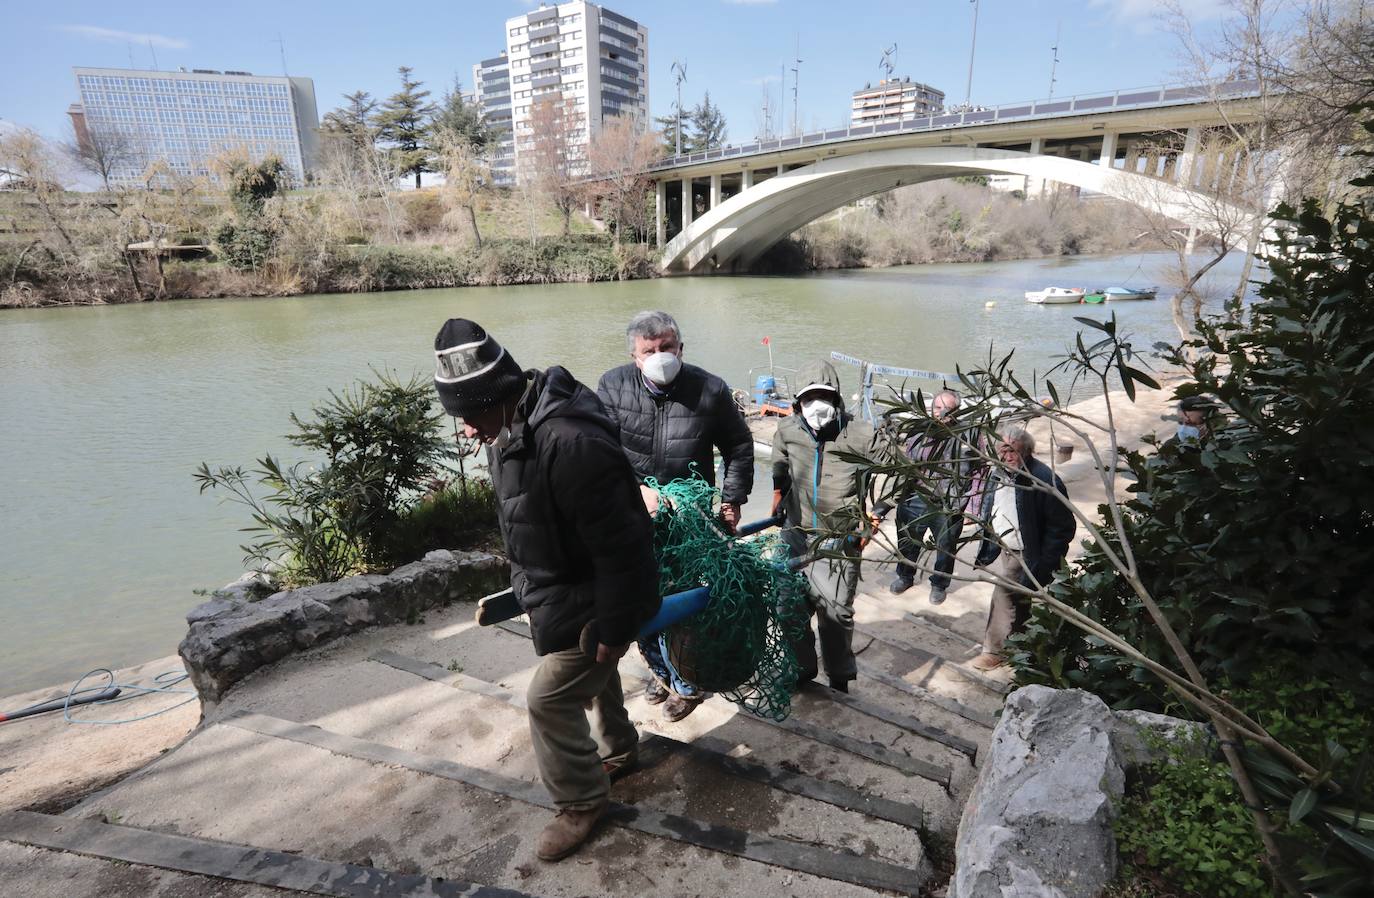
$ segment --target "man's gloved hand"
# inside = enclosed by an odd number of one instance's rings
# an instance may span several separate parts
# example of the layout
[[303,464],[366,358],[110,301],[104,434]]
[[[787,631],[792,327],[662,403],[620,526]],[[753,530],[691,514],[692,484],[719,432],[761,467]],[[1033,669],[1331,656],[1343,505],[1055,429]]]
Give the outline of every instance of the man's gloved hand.
[[774,489],[772,502],[770,516],[776,517],[781,508],[783,500],[783,492],[779,489]]
[[729,533],[733,534],[738,526],[741,516],[740,505],[737,503],[730,503],[722,502],[720,509],[720,515],[725,526]]

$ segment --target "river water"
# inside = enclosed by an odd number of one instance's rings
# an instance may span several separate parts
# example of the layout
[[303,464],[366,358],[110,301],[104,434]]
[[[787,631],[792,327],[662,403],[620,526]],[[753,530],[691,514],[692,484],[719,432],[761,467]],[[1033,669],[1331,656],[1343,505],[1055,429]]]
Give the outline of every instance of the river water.
[[[770,336],[777,365],[792,366],[837,351],[887,364],[947,372],[986,359],[989,345],[1016,350],[1017,371],[1043,370],[1074,336],[1074,315],[1116,315],[1141,349],[1176,337],[1166,301],[1117,303],[1109,307],[1037,306],[1023,302],[1022,291],[1051,285],[1138,286],[1160,282],[1168,256],[1134,254],[978,264],[929,265],[780,277],[681,278],[611,284],[461,289],[263,299],[184,301],[147,305],[5,311],[0,320],[0,696],[74,679],[91,668],[124,666],[171,653],[185,631],[184,613],[203,599],[193,591],[217,588],[240,574],[246,510],[198,494],[191,472],[201,463],[249,465],[265,453],[294,458],[285,438],[291,411],[304,415],[322,398],[376,368],[407,374],[432,371],[432,336],[445,318],[467,316],[487,326],[525,368],[562,364],[591,386],[604,370],[627,360],[622,328],[637,310],[661,307],[676,316],[684,332],[686,358],[742,387],[751,370],[769,362],[762,337]],[[1232,255],[1210,278],[1220,294],[1236,281],[1242,259]],[[839,366],[849,393],[857,370]],[[769,484],[761,478],[754,494],[764,504]]]

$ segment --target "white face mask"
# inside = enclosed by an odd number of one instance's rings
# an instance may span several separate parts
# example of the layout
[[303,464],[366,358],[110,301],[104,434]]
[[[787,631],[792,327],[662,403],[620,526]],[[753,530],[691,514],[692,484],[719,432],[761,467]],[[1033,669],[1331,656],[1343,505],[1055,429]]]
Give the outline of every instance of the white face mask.
[[818,432],[837,418],[837,410],[831,401],[822,399],[805,400],[802,404],[802,416],[813,431]]
[[676,353],[662,352],[657,352],[643,360],[641,370],[644,376],[653,383],[661,387],[665,387],[671,384],[679,374],[682,366],[681,360]]

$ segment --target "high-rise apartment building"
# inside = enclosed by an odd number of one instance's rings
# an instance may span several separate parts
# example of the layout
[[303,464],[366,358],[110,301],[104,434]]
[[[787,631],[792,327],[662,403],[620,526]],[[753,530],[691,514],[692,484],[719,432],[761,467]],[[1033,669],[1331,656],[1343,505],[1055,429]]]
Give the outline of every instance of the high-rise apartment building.
[[532,113],[542,101],[563,102],[576,112],[577,123],[571,133],[571,148],[576,155],[599,133],[609,117],[629,116],[647,128],[649,116],[647,77],[647,28],[635,21],[584,0],[542,7],[506,21],[508,66],[515,167],[518,176],[522,144],[529,147]]
[[302,183],[314,164],[317,142],[318,117],[312,79],[303,77],[257,76],[247,72],[204,70],[170,72],[126,69],[73,67],[82,102],[69,109],[79,138],[83,131],[93,140],[109,137],[127,149],[111,179],[118,183],[138,183],[150,163],[162,160],[178,175],[209,176],[211,159],[225,150],[243,148],[256,160],[272,153],[280,156],[293,182]]
[[473,65],[473,81],[476,103],[486,123],[498,136],[486,159],[494,182],[497,186],[512,186],[515,182],[515,145],[512,118],[512,105],[509,61],[505,50],[497,56]]
[[875,86],[869,85],[852,94],[851,125],[855,126],[890,122],[939,114],[942,110],[945,96],[943,92],[931,86],[906,79],[884,79]]

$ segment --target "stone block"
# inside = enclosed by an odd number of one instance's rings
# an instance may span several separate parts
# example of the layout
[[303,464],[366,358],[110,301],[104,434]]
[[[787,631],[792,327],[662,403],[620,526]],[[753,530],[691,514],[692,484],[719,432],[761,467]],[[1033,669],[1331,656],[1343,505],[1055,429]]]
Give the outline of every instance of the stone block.
[[1168,755],[1162,746],[1177,746],[1189,756],[1204,757],[1212,751],[1214,742],[1204,724],[1145,711],[1128,710],[1115,713],[1115,726],[1112,733],[1113,742],[1119,761],[1125,769],[1129,769],[1164,759]]
[[1100,699],[1086,692],[1033,686],[1015,690],[1007,701],[962,818],[956,845],[956,867],[949,898],[1096,898],[1116,873],[1116,848],[1112,826],[1124,788],[1124,771],[1113,749],[1114,715]]

